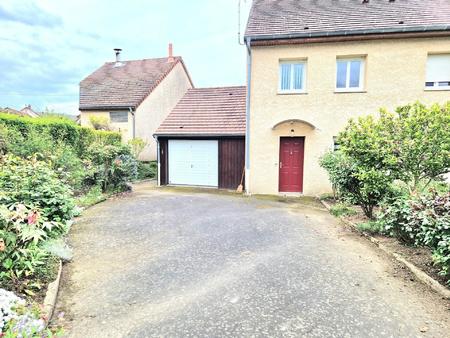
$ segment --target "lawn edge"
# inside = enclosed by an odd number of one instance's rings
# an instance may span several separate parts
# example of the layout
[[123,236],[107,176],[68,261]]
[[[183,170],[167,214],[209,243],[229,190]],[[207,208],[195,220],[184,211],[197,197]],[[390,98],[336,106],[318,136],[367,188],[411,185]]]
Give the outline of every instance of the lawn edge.
[[57,276],[53,282],[49,283],[43,304],[47,325],[52,318],[56,304],[60,286],[62,271],[63,265],[61,260],[59,260],[59,266]]
[[[336,218],[359,233],[376,245],[380,249],[394,259],[400,263],[408,268],[415,276],[419,281],[427,285],[440,295],[446,299],[450,299],[450,290],[445,287],[441,283],[430,276],[425,272],[399,254],[393,251],[382,244],[379,240],[368,234],[359,230],[354,222],[348,220],[341,216]],[[318,199],[327,210],[330,211],[332,207],[326,202],[318,197]]]

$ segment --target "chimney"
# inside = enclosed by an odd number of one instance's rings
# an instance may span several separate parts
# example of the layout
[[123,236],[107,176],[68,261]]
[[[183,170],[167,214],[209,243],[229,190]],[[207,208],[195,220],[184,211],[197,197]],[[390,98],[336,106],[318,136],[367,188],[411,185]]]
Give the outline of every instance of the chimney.
[[118,48],[115,48],[114,51],[115,51],[116,63],[120,63],[120,56],[122,49]]
[[173,53],[173,44],[171,43],[169,43],[168,48],[168,61],[169,63],[174,62],[175,58],[174,60]]

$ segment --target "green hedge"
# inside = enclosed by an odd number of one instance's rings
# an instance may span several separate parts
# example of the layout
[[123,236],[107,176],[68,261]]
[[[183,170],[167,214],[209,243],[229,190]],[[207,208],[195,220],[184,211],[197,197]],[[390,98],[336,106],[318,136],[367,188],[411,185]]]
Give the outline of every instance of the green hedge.
[[81,157],[83,152],[88,146],[94,142],[98,142],[113,145],[119,145],[121,142],[121,133],[104,131],[97,131],[92,129],[79,126],[68,118],[51,116],[49,117],[41,117],[37,118],[23,117],[5,113],[0,113],[0,125],[2,124],[9,128],[17,130],[25,137],[32,131],[46,133],[52,137],[55,141],[64,143],[73,147]]

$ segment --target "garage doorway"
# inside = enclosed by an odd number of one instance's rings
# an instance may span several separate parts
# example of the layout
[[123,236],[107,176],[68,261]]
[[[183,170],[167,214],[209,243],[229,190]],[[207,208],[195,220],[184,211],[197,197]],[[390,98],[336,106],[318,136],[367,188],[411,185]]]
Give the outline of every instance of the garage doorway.
[[169,180],[169,184],[178,185],[201,186],[218,187],[218,140],[169,140],[168,144]]

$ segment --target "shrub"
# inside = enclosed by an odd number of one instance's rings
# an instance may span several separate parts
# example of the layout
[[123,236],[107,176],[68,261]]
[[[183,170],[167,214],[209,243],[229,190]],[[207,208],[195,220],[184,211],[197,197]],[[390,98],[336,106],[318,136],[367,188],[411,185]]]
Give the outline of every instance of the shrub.
[[88,128],[80,127],[69,119],[55,116],[34,118],[25,117],[21,117],[9,114],[0,114],[0,124],[10,130],[15,134],[19,135],[25,139],[29,139],[36,134],[46,135],[56,143],[72,147],[78,156],[83,157],[85,149],[91,144],[95,142],[106,144],[117,145],[121,143],[121,136],[119,133],[107,131],[98,131]]
[[87,179],[91,181],[92,185],[98,184],[102,186],[103,191],[114,189],[120,189],[124,188],[127,182],[137,178],[137,162],[131,154],[130,147],[123,145],[118,146],[108,145],[104,146],[100,144],[93,144],[88,148],[87,153],[90,163],[90,177]]
[[434,261],[442,267],[442,274],[448,276],[450,281],[450,193],[440,195],[433,191],[431,194],[409,199],[408,197],[398,198],[385,208],[379,219],[378,223],[382,225],[387,232],[402,241],[411,244],[430,247],[433,251]]
[[89,118],[90,123],[95,130],[99,130],[110,131],[111,129],[109,120],[107,117],[93,116]]
[[157,175],[157,164],[156,160],[151,162],[139,162],[138,165],[138,174],[137,178],[142,180],[143,179],[148,179],[155,178]]
[[16,203],[7,208],[4,204],[0,206],[0,237],[1,241],[0,260],[2,264],[0,268],[0,281],[12,284],[14,288],[26,293],[31,293],[30,279],[36,274],[38,268],[45,265],[49,256],[47,251],[42,248],[43,242],[50,238],[55,238],[66,231],[64,224],[49,220],[40,209]]
[[0,161],[0,203],[9,206],[16,203],[20,203],[40,209],[44,217],[54,221],[62,222],[70,220],[73,216],[74,210],[74,204],[70,188],[60,180],[57,174],[53,171],[48,163],[34,159],[28,160],[21,159],[12,155],[6,155]]
[[136,159],[138,159],[140,155],[148,144],[147,142],[140,138],[135,138],[127,142],[130,147],[133,155]]
[[326,153],[320,160],[321,166],[325,168],[329,174],[330,179],[338,194],[341,198],[350,203],[360,205],[365,215],[371,219],[374,217],[373,210],[383,199],[389,196],[392,192],[391,184],[393,179],[388,173],[378,170],[363,162],[360,162],[339,151]]

